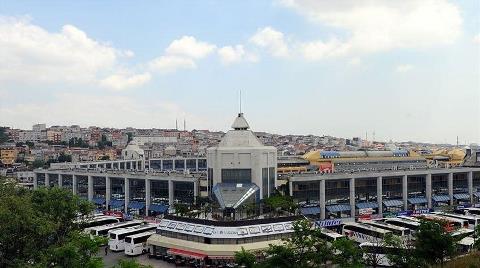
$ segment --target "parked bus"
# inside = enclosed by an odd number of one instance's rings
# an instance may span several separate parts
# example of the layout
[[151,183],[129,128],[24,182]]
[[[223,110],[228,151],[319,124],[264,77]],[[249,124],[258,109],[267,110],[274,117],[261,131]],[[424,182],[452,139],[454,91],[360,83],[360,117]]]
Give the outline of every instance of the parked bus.
[[110,249],[113,251],[124,251],[125,249],[125,245],[124,241],[125,237],[132,235],[141,233],[149,231],[155,231],[158,225],[156,224],[145,224],[141,225],[119,229],[112,230],[108,232],[109,240],[108,244]]
[[338,239],[346,236],[343,235],[325,228],[320,228],[321,232],[320,237],[330,243],[332,243]]
[[342,234],[351,239],[359,243],[368,242],[375,242],[383,239],[386,234],[391,233],[390,231],[365,224],[361,223],[345,223],[342,228]]
[[152,231],[148,231],[150,232],[146,232],[132,235],[125,237],[125,249],[124,251],[126,255],[130,256],[134,256],[146,253],[148,249],[147,243],[146,243],[148,238],[153,234],[156,232]]
[[399,236],[403,239],[409,239],[411,236],[411,230],[405,227],[402,227],[379,221],[364,221],[365,224],[390,231],[395,235]]
[[382,244],[376,243],[366,242],[360,244],[360,248],[362,249],[363,253],[363,257],[365,261],[371,260],[375,261],[376,266],[385,267],[393,266],[388,257],[388,255],[396,255],[402,250],[406,250],[411,251],[408,249],[396,248],[391,246],[387,246]]
[[470,230],[471,229],[474,229],[479,223],[480,225],[480,217],[478,217],[475,215],[465,215],[449,213],[437,212],[433,212],[434,214],[462,220],[464,220],[468,221]]
[[87,233],[91,235],[89,236],[101,236],[105,237],[107,236],[109,231],[111,230],[129,227],[136,226],[141,224],[145,222],[137,220],[136,220],[132,221],[120,222],[99,226],[88,228],[84,230],[86,234]]
[[480,216],[480,208],[477,208],[474,207],[470,208],[465,208],[464,211],[465,215],[476,215]]
[[439,215],[429,214],[431,215],[423,215],[418,217],[427,220],[445,221],[446,223],[445,230],[448,232],[452,232],[455,230],[462,228],[468,228],[469,226],[468,221]]
[[76,222],[79,223],[80,227],[84,229],[93,227],[98,226],[115,223],[118,223],[119,221],[116,217],[108,216],[97,216],[92,218],[79,220]]
[[383,221],[388,224],[406,228],[410,229],[412,234],[412,236],[419,227],[420,225],[421,224],[417,221],[413,221],[405,219],[399,218],[388,218]]

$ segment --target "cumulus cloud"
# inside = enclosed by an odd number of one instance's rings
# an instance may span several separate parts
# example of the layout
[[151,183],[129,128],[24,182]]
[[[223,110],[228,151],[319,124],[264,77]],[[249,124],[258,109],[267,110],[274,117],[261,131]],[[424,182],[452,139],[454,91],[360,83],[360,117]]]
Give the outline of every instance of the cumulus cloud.
[[218,54],[222,63],[226,65],[239,62],[244,61],[256,62],[258,59],[255,55],[250,53],[246,52],[243,46],[244,45],[238,45],[234,46],[225,46],[221,48],[218,50]]
[[477,44],[480,44],[480,34],[478,34],[475,36],[474,37],[472,41]]
[[189,58],[198,59],[203,58],[214,51],[216,48],[216,46],[205,42],[197,41],[195,37],[191,36],[184,36],[179,39],[173,41],[166,49],[166,55],[175,55],[184,56]]
[[122,50],[115,48],[108,44],[97,41],[87,36],[85,32],[72,25],[64,25],[60,32],[50,32],[36,25],[32,24],[29,18],[0,17],[0,74],[0,81],[19,83],[28,83],[36,85],[38,83],[95,83],[102,77],[111,75],[118,66],[119,59],[133,56],[133,52],[128,50]]
[[169,73],[174,72],[180,69],[195,69],[196,67],[194,60],[190,59],[191,58],[172,56],[162,56],[152,60],[149,64],[150,68],[154,71],[157,71],[163,73]]
[[397,66],[396,65],[395,71],[400,73],[404,73],[410,71],[414,68],[414,66],[410,64],[402,64]]
[[263,27],[265,28],[258,29],[256,33],[250,38],[250,42],[254,44],[259,47],[267,49],[273,56],[278,57],[287,57],[289,54],[289,49],[283,33],[274,29],[271,27]]
[[147,72],[148,73],[130,75],[125,73],[120,73],[111,75],[105,78],[100,81],[100,86],[118,91],[122,90],[141,86],[145,84],[151,80],[151,75]]
[[290,0],[280,1],[285,6],[295,9],[316,23],[346,31],[344,37],[337,37],[328,41],[322,40],[315,40],[304,44],[300,46],[303,56],[307,59],[317,60],[330,56],[340,56],[385,51],[400,48],[410,48],[427,47],[437,45],[449,44],[455,41],[462,33],[462,20],[459,8],[455,5],[445,0],[405,1],[383,1],[379,0],[365,1],[348,0],[344,1],[291,0]]

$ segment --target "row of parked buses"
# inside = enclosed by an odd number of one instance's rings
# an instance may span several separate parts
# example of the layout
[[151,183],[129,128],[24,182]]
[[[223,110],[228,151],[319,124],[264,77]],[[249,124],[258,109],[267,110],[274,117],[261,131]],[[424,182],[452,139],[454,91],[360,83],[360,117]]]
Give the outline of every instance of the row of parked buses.
[[475,227],[480,223],[480,209],[476,208],[466,208],[453,213],[435,212],[413,216],[399,216],[395,218],[387,218],[357,222],[343,223],[341,230],[341,234],[321,227],[321,233],[324,239],[331,243],[339,238],[346,237],[358,243],[364,252],[364,258],[372,259],[368,254],[376,254],[375,259],[379,260],[381,266],[391,266],[386,254],[395,254],[402,250],[412,250],[388,247],[384,246],[382,242],[384,238],[387,234],[392,234],[398,236],[404,243],[408,243],[414,240],[415,231],[419,230],[421,219],[427,220],[444,221],[446,224],[446,231],[450,233],[457,242],[457,247],[460,252],[466,253],[472,250],[475,242],[473,236]]
[[124,251],[125,255],[134,256],[146,253],[148,249],[146,241],[155,231],[158,225],[144,222],[139,220],[125,221],[120,221],[120,219],[114,216],[106,216],[102,214],[97,214],[86,218],[79,218],[78,222],[83,229],[84,233],[88,234],[92,237],[96,236],[108,238],[108,248],[113,251],[117,252]]

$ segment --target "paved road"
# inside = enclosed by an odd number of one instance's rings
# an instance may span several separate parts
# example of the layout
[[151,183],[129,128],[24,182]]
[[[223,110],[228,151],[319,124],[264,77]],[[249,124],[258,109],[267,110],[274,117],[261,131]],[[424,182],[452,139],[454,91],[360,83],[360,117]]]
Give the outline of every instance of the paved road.
[[131,257],[127,256],[122,252],[113,252],[109,250],[108,255],[105,256],[104,250],[103,246],[99,251],[97,255],[97,256],[102,257],[105,267],[108,268],[114,267],[118,262],[119,260],[124,259],[130,259],[134,258],[135,259],[140,263],[146,265],[151,265],[152,267],[159,268],[171,268],[176,266],[160,260],[153,259],[149,259],[147,255],[146,254],[139,256],[135,257]]

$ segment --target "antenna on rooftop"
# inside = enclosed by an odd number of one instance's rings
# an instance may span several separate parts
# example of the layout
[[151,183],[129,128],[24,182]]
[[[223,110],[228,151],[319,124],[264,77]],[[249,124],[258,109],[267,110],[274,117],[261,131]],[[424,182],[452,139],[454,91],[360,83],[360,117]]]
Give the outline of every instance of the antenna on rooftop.
[[242,94],[240,93],[242,93],[240,89],[239,92],[239,112],[242,113]]
[[184,131],[186,131],[186,119],[184,117]]

